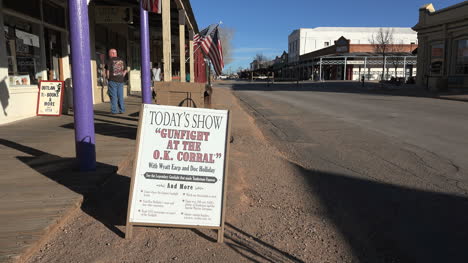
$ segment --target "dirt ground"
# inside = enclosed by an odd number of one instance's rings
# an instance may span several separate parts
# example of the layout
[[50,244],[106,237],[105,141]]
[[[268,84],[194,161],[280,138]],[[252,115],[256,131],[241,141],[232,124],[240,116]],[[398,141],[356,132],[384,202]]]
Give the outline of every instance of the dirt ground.
[[222,108],[228,107],[232,113],[232,134],[234,139],[231,145],[227,198],[225,244],[216,243],[216,232],[212,230],[182,229],[151,227],[135,227],[132,241],[124,239],[125,223],[131,169],[131,165],[122,168],[103,185],[100,192],[86,197],[82,208],[71,220],[50,237],[49,242],[30,258],[30,262],[214,262],[357,262],[356,258],[342,236],[327,218],[327,212],[308,185],[298,166],[291,163],[280,153],[267,142],[251,117],[242,109],[237,100],[228,89],[215,89],[215,107]]

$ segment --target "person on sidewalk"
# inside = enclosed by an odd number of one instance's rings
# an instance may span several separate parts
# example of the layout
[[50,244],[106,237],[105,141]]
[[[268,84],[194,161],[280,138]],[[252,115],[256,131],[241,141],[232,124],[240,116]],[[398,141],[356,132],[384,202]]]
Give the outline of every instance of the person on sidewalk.
[[155,85],[156,82],[160,82],[161,80],[161,69],[159,63],[154,63],[152,70],[151,68],[152,76],[153,86],[152,91],[152,95],[153,101],[156,97],[156,94],[154,89]]
[[161,81],[161,69],[159,65],[159,63],[154,63],[154,65],[152,69],[152,78],[153,82],[157,82]]
[[121,114],[125,112],[125,108],[123,92],[123,86],[125,81],[125,77],[127,73],[126,66],[125,62],[117,56],[117,49],[110,49],[108,53],[109,59],[106,64],[106,74],[108,81],[108,94],[110,98],[111,104],[111,113],[116,114],[120,113]]

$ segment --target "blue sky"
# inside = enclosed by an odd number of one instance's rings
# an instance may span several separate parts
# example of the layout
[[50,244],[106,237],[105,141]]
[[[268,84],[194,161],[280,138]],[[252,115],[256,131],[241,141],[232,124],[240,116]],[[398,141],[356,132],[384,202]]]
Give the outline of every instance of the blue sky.
[[[371,27],[412,27],[417,23],[419,6],[432,2],[428,0],[397,0],[387,1],[365,0],[292,0],[288,1],[272,0],[239,0],[235,1],[219,0],[190,0],[200,29],[204,28],[210,24],[223,21],[223,25],[235,29],[235,35],[232,43],[233,49],[233,62],[225,66],[225,71],[229,69],[236,70],[241,66],[246,68],[257,53],[261,53],[269,58],[280,55],[283,50],[287,50],[287,36],[296,28],[310,28],[322,26]],[[432,0],[436,10],[464,1],[456,0]]]

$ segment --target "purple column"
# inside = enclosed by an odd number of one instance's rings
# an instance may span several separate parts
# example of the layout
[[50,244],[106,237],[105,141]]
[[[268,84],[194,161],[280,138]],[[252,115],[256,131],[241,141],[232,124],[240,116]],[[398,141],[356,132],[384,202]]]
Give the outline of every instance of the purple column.
[[140,24],[141,46],[141,81],[142,99],[142,103],[151,104],[152,102],[151,78],[150,67],[151,67],[150,62],[150,58],[149,35],[149,31],[148,12],[142,8],[142,1],[140,1]]
[[92,92],[92,85],[90,61],[90,52],[89,29],[87,0],[69,0],[70,37],[72,66],[73,95],[74,109],[74,121],[75,133],[76,155],[80,171],[90,171],[95,170],[96,166],[95,136],[94,123],[94,118]]

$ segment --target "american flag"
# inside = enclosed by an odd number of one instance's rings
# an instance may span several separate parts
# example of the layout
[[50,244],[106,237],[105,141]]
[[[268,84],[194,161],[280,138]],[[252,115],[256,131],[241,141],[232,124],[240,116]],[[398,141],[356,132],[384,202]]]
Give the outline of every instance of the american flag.
[[143,9],[144,9],[149,12],[153,12],[156,13],[161,14],[161,0],[140,0],[142,1],[142,5]]
[[217,75],[221,75],[222,70],[224,66],[222,46],[221,41],[219,37],[219,29],[218,31],[219,24],[213,24],[208,27],[204,29],[194,36],[194,44],[195,48],[201,48],[211,61],[213,65],[215,71]]

